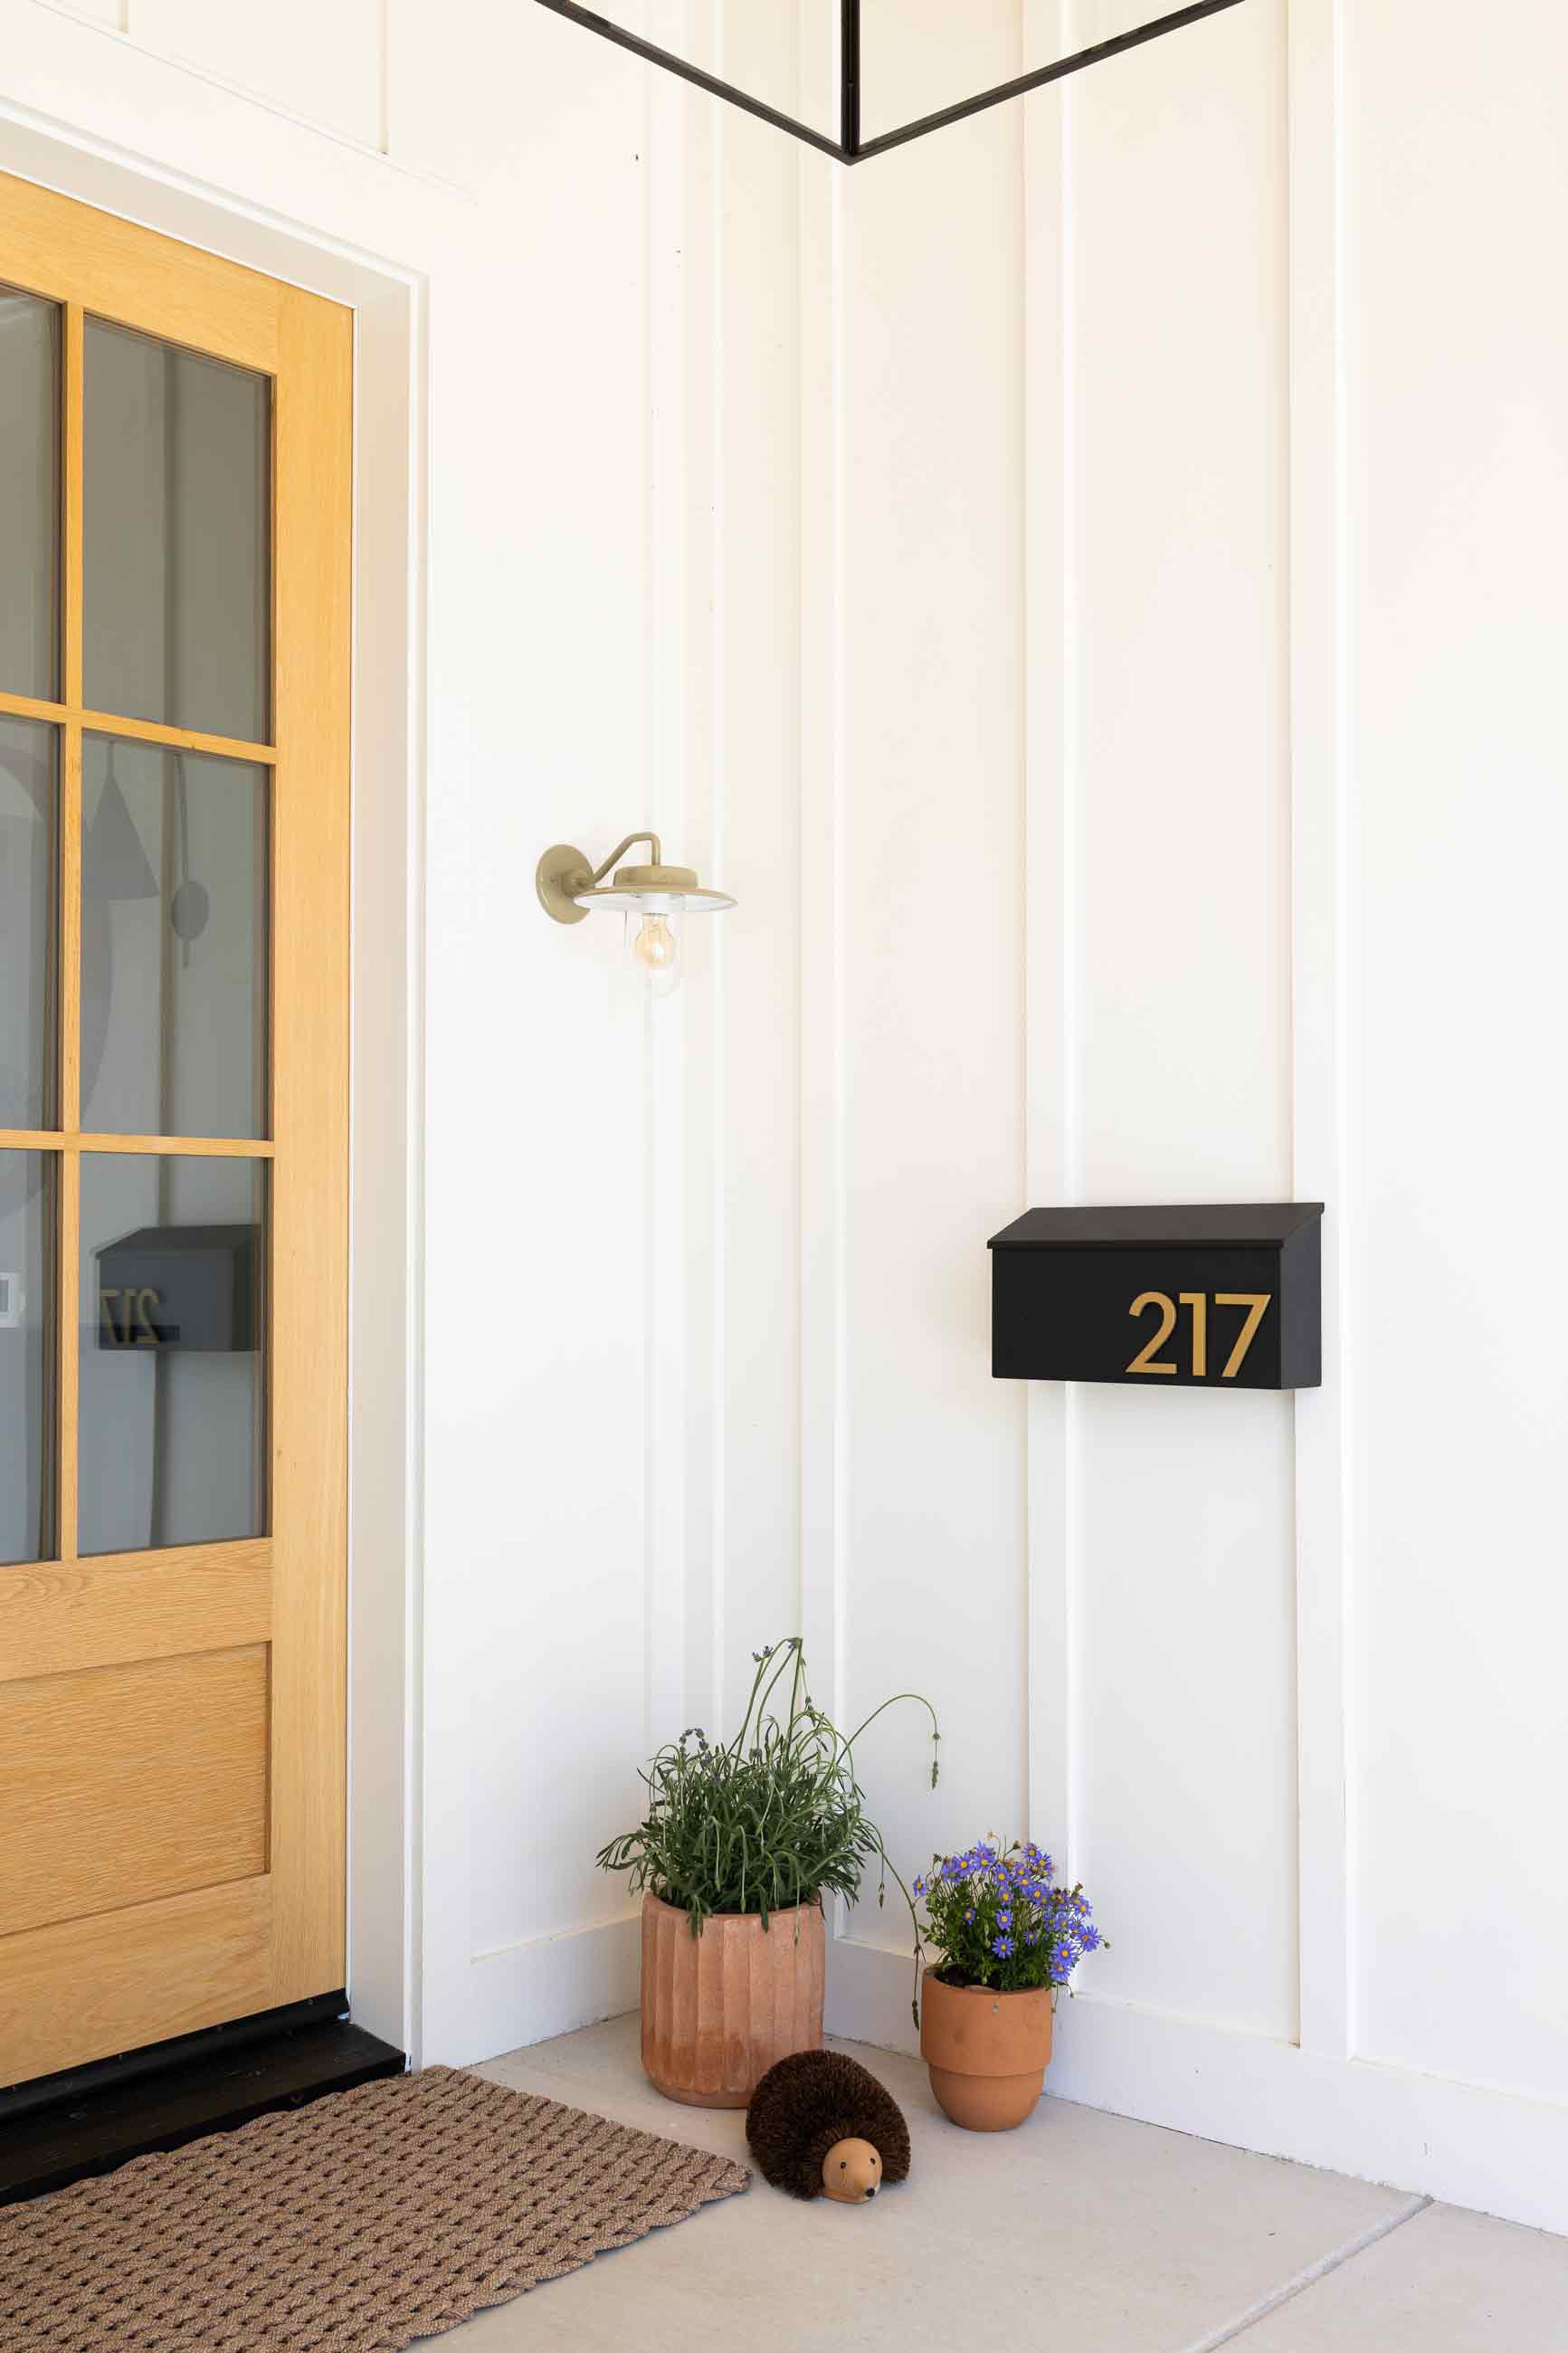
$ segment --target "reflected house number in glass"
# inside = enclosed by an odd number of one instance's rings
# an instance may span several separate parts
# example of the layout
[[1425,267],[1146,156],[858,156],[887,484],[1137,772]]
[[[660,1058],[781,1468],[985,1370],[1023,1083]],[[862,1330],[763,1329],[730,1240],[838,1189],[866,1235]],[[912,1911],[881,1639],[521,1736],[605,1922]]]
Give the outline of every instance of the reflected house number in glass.
[[258,1345],[258,1232],[253,1225],[193,1224],[140,1228],[98,1250],[98,1344],[100,1348],[248,1353]]
[[262,1534],[267,1525],[267,1407],[263,1350],[266,1328],[268,1188],[264,1166],[246,1157],[94,1152],[84,1153],[80,1184],[79,1525],[82,1555],[228,1540]]
[[158,1293],[150,1287],[100,1289],[100,1346],[160,1345],[161,1335],[153,1318],[160,1304]]
[[1247,1389],[1309,1388],[1321,1383],[1321,1203],[1032,1209],[993,1238],[993,1375],[1004,1378]]

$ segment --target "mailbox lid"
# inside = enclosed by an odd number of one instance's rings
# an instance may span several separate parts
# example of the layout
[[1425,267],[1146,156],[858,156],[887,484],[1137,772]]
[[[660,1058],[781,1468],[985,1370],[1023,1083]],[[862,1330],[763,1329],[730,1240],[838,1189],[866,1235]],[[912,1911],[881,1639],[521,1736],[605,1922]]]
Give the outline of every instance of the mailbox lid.
[[1140,1247],[1243,1249],[1280,1248],[1323,1216],[1323,1203],[1244,1204],[1031,1208],[991,1239],[986,1246],[993,1250],[1045,1250]]

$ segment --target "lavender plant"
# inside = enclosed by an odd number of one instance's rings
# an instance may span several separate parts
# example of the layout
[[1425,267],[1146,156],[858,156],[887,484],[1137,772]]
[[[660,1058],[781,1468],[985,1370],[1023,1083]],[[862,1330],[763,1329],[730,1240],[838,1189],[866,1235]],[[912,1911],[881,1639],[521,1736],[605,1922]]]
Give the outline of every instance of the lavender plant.
[[914,1894],[924,1901],[927,1916],[925,1936],[937,1954],[935,1973],[946,1984],[1008,1992],[1066,1985],[1079,1959],[1103,1943],[1080,1885],[1058,1887],[1051,1858],[1032,1842],[1001,1849],[993,1841],[981,1841],[962,1855],[932,1858],[931,1873],[915,1878]]
[[698,1726],[659,1750],[641,1775],[649,1793],[648,1810],[640,1826],[609,1841],[595,1857],[600,1869],[627,1873],[633,1892],[647,1890],[688,1914],[694,1936],[714,1913],[755,1913],[766,1923],[772,1911],[797,1906],[829,1891],[855,1901],[870,1859],[879,1862],[879,1905],[890,1873],[915,1915],[911,1893],[887,1856],[880,1831],[868,1817],[855,1770],[855,1745],[880,1715],[904,1699],[926,1709],[932,1724],[931,1785],[937,1784],[938,1722],[928,1700],[906,1693],[882,1703],[850,1736],[842,1735],[809,1696],[802,1641],[792,1637],[752,1654],[757,1669],[742,1727],[730,1744],[711,1744]]

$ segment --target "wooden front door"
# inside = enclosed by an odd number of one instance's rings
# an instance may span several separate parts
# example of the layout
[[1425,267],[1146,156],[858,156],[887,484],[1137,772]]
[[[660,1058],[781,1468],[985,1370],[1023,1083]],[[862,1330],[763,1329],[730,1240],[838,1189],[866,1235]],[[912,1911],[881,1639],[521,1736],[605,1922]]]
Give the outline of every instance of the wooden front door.
[[352,315],[336,305],[16,181],[0,178],[0,2084],[26,2079],[342,1987],[344,1965],[348,902]]

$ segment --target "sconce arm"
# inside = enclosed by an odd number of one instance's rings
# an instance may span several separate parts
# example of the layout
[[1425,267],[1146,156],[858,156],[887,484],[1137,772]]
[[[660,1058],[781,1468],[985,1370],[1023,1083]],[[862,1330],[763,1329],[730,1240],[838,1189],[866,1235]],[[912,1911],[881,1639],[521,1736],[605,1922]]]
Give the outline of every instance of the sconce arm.
[[628,849],[638,843],[648,843],[652,849],[652,863],[657,866],[663,863],[659,838],[652,832],[637,832],[626,838],[593,873],[593,883],[596,886],[621,860]]
[[619,888],[623,900],[645,892],[693,895],[699,902],[710,902],[719,895],[699,890],[696,871],[678,866],[665,867],[659,837],[649,829],[627,835],[598,867],[591,869],[586,854],[574,845],[557,842],[542,853],[535,871],[536,893],[544,911],[554,922],[574,924],[585,919],[590,909],[584,899],[611,895],[601,893],[599,887],[634,845],[647,844],[652,852],[650,864],[627,868],[628,882]]

